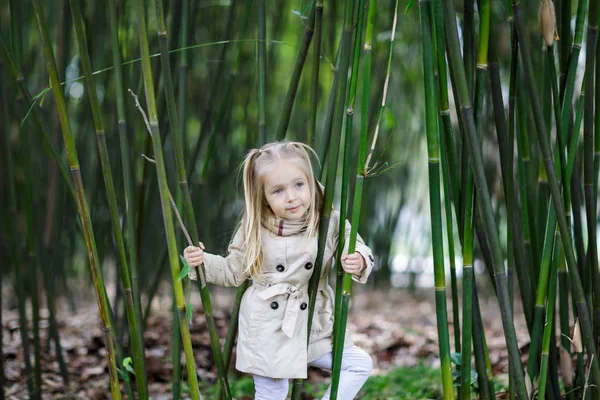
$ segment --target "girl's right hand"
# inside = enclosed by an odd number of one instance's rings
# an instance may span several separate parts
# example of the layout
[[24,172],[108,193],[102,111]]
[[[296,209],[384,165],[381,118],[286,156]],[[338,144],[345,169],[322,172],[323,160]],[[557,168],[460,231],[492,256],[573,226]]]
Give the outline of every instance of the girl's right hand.
[[184,257],[187,263],[192,267],[196,267],[204,262],[204,246],[202,242],[199,242],[199,247],[191,246],[186,247],[184,251]]

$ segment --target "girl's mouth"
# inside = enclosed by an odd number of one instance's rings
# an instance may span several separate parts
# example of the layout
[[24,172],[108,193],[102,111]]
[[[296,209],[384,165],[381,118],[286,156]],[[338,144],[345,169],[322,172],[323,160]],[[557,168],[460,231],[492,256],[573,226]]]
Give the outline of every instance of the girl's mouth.
[[297,206],[293,208],[289,208],[288,211],[293,212],[298,211],[300,207],[301,206]]

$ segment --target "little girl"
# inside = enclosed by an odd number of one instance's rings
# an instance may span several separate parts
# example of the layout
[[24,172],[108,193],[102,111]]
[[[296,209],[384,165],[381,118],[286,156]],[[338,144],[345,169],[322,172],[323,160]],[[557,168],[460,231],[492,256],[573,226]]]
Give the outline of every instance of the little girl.
[[[334,293],[327,279],[337,247],[340,213],[332,210],[309,345],[307,350],[308,286],[317,254],[317,237],[323,193],[313,173],[307,146],[296,142],[275,142],[249,152],[243,163],[243,177],[245,206],[240,225],[232,240],[226,257],[206,253],[201,242],[198,247],[190,246],[183,251],[188,265],[195,266],[204,263],[207,281],[221,286],[239,286],[250,277],[252,284],[243,296],[240,309],[236,367],[239,371],[253,374],[256,400],[284,400],[289,392],[288,379],[307,377],[307,364],[325,369],[332,369],[332,344],[334,301]],[[349,333],[346,333],[338,394],[339,400],[353,399],[369,376],[372,369],[372,360],[366,352],[353,345]],[[375,263],[370,250],[358,236],[356,252],[342,257],[342,268],[360,283],[365,283]],[[346,239],[350,232],[350,224],[346,221]],[[322,399],[329,399],[329,388]]]

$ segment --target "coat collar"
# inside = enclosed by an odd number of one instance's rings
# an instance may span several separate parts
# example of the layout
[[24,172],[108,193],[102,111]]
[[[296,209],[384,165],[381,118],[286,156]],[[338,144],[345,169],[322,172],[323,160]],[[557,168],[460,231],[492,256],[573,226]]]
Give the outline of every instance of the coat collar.
[[293,220],[283,219],[273,215],[268,215],[267,213],[263,213],[262,220],[262,225],[271,232],[278,236],[289,236],[298,234],[306,231],[306,217],[299,220]]

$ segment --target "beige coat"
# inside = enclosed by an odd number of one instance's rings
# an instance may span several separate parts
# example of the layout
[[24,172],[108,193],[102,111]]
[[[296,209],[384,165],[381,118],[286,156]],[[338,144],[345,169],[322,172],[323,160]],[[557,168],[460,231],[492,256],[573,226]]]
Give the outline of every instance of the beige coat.
[[[272,378],[307,378],[307,364],[332,350],[333,313],[334,309],[334,292],[327,279],[333,263],[333,255],[337,245],[339,213],[333,209],[331,217],[319,288],[311,331],[310,345],[307,352],[308,286],[317,252],[317,238],[305,239],[301,235],[279,236],[262,227],[261,233],[264,248],[263,255],[263,279],[254,281],[243,296],[240,310],[236,368],[240,371]],[[243,234],[239,229],[234,236],[226,257],[205,253],[205,268],[207,281],[221,286],[240,286],[249,276],[243,272]],[[365,283],[374,263],[371,251],[358,236],[356,249],[366,261],[367,268],[361,276],[352,276],[355,281]],[[345,347],[352,345],[351,337],[346,333]],[[346,220],[346,238],[350,232],[350,225]]]

